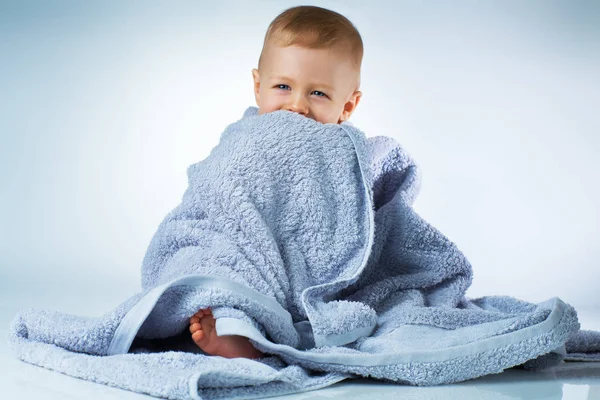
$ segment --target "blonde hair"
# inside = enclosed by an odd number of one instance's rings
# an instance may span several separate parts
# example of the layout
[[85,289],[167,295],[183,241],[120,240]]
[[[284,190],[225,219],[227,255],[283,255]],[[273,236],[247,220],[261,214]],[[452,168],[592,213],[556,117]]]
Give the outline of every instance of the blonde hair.
[[267,30],[258,64],[260,68],[265,50],[271,42],[284,47],[295,45],[314,49],[329,48],[338,48],[349,54],[353,65],[360,75],[360,71],[363,55],[363,44],[361,36],[355,26],[344,16],[331,10],[315,6],[297,6],[285,10],[272,21]]

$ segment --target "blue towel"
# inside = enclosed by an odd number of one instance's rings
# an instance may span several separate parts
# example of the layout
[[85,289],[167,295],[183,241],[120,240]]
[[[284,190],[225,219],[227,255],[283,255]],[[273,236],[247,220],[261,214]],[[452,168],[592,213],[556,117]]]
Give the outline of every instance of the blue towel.
[[[256,107],[249,107],[240,120],[227,126],[209,157],[187,168],[189,185],[180,203],[163,219],[151,241],[141,267],[142,290],[99,319],[35,309],[22,310],[12,321],[9,337],[13,353],[23,361],[91,381],[170,399],[247,399],[315,390],[349,378],[368,377],[412,385],[433,385],[463,381],[518,366],[530,369],[544,368],[566,360],[600,360],[600,332],[580,331],[575,309],[557,298],[536,304],[501,295],[470,299],[464,296],[472,280],[472,266],[456,245],[423,219],[412,208],[420,183],[420,171],[411,157],[390,137],[368,138],[350,123],[324,124],[285,110],[259,115]],[[228,358],[205,355],[189,338],[189,317],[206,306],[214,311],[217,335],[243,335],[266,356],[260,359]]]

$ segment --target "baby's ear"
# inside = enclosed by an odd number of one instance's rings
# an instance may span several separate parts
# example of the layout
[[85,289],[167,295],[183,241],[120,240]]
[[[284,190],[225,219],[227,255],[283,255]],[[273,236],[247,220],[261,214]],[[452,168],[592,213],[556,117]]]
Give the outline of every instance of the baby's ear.
[[258,105],[259,101],[260,85],[260,78],[259,71],[255,68],[256,69],[252,69],[252,73],[254,84],[254,93],[257,105]]
[[350,96],[349,100],[345,103],[343,111],[338,123],[348,120],[352,114],[355,110],[362,96],[362,92],[357,90]]
[[259,69],[254,68],[253,70],[252,68],[252,73],[255,89],[255,90],[259,88],[260,84],[260,74],[258,70]]

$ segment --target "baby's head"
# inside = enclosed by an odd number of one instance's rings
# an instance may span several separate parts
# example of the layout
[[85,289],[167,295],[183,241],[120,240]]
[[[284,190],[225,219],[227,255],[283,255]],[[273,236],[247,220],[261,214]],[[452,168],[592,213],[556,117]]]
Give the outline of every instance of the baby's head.
[[254,92],[259,114],[280,110],[287,110],[299,113],[322,123],[340,123],[347,120],[354,111],[360,100],[362,93],[358,90],[360,85],[360,71],[363,55],[363,46],[360,34],[349,20],[336,12],[315,6],[299,6],[285,10],[272,21],[266,33],[257,69],[252,70],[254,82]]

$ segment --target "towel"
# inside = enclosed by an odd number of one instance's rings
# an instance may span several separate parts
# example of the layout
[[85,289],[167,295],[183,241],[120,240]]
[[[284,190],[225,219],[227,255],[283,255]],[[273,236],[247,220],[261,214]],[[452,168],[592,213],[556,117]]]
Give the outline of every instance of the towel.
[[[382,136],[369,138],[351,123],[323,124],[285,109],[260,115],[256,107],[248,107],[241,119],[227,126],[208,158],[187,167],[188,185],[181,202],[162,220],[148,247],[141,268],[142,289],[98,319],[39,309],[24,309],[12,321],[8,338],[13,352],[20,360],[83,379],[168,399],[248,399],[302,392],[325,387],[346,379],[366,377],[410,385],[433,385],[458,382],[502,371],[515,366],[531,369],[547,368],[565,360],[600,360],[600,332],[581,331],[574,308],[557,298],[536,304],[505,296],[489,296],[470,300],[465,294],[472,281],[472,267],[458,246],[418,215],[412,207],[419,190],[421,175],[416,163],[394,139]],[[218,335],[242,335],[265,355],[260,359],[226,358],[204,354],[190,339],[188,319],[201,308],[212,308]]]

